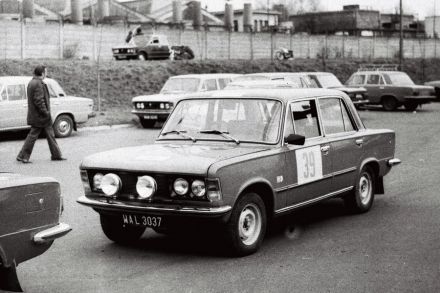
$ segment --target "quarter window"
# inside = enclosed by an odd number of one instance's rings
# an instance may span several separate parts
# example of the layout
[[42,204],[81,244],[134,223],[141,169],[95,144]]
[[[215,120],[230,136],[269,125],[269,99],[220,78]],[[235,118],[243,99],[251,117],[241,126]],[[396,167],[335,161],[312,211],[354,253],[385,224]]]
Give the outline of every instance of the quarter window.
[[337,98],[326,98],[320,100],[319,105],[322,116],[322,121],[325,133],[330,134],[345,132],[354,131],[355,129],[349,116],[346,108],[341,99]]
[[378,85],[379,83],[380,76],[376,74],[372,75],[369,75],[367,82],[368,85]]
[[348,85],[363,85],[365,82],[365,75],[355,74],[357,75],[353,75],[348,82]]
[[295,133],[305,136],[307,138],[317,137],[321,135],[317,117],[317,110],[316,105],[314,100],[309,100],[307,101],[303,101],[295,102],[291,104],[291,111],[293,115],[294,123],[294,127]]
[[219,80],[218,78],[219,88],[220,89],[224,89],[227,85],[227,84],[231,82],[231,79],[229,78],[220,78]]
[[209,79],[204,82],[204,88],[208,91],[210,91],[217,90],[217,86],[216,81],[215,79]]
[[7,101],[7,96],[6,89],[4,88],[2,89],[0,85],[0,101]]

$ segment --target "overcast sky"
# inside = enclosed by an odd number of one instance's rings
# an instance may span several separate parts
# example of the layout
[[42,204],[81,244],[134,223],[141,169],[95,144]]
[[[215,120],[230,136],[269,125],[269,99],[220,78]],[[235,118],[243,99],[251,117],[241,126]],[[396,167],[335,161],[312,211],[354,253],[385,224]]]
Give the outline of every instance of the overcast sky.
[[[359,4],[364,9],[370,9],[379,10],[386,13],[393,13],[399,5],[399,0],[320,0],[321,8],[323,10],[341,10],[343,5]],[[426,16],[434,15],[434,2],[436,7],[435,11],[438,16],[440,9],[440,0],[403,0],[404,9],[404,13],[410,13],[415,15],[420,19],[424,19]],[[224,10],[224,7],[226,0],[201,0],[203,7],[208,6],[208,10],[213,11],[217,11]],[[265,5],[268,0],[231,0],[235,10],[243,7],[243,3],[253,3],[253,5]],[[295,0],[269,0],[270,6],[274,3],[286,3]]]

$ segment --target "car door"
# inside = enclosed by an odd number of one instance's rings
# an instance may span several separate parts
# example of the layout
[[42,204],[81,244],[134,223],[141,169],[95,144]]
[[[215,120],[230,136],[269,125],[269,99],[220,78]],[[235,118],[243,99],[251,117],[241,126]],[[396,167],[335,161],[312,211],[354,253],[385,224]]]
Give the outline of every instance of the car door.
[[323,135],[318,118],[316,99],[307,99],[309,100],[295,101],[290,104],[287,116],[286,129],[291,128],[294,133],[305,136],[305,144],[300,146],[296,145],[287,145],[288,150],[286,154],[287,169],[285,173],[287,177],[285,181],[288,189],[286,201],[287,205],[287,209],[310,202],[325,196],[332,191],[331,164],[331,160],[328,154],[330,147]]
[[333,187],[333,192],[341,192],[346,191],[353,187],[356,177],[356,171],[363,156],[363,149],[364,139],[362,133],[359,132],[344,100],[339,97],[327,97],[319,99],[319,110],[321,115],[322,127],[330,147],[328,153],[332,163]]
[[366,82],[364,86],[367,89],[369,97],[370,102],[375,103],[380,103],[381,96],[384,89],[384,83],[383,79],[381,75],[377,73],[378,74],[369,74],[366,79]]
[[26,89],[24,84],[19,83],[15,84],[4,85],[1,95],[0,126],[2,128],[19,128],[27,126],[27,111],[28,107],[26,95]]

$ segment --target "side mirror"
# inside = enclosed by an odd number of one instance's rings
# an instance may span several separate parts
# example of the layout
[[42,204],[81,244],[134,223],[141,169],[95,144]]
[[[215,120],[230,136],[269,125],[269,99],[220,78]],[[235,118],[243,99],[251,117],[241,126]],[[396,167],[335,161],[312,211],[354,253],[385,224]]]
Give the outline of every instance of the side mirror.
[[305,141],[305,136],[296,134],[291,134],[284,138],[284,142],[288,144],[297,145],[304,145]]

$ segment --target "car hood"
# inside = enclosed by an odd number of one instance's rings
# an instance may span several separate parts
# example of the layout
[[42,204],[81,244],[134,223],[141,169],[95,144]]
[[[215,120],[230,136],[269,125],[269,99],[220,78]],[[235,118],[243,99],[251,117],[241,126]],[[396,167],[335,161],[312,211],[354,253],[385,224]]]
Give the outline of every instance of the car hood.
[[122,148],[99,153],[86,157],[81,164],[81,168],[88,169],[107,169],[133,171],[145,171],[163,173],[173,173],[206,175],[209,167],[214,163],[223,160],[265,150],[267,147],[246,146],[229,144],[205,144],[195,143],[187,144],[157,143],[150,145]]
[[70,101],[83,102],[92,102],[93,104],[93,99],[81,97],[69,96],[65,96],[67,97],[63,97],[60,99],[69,99]]
[[330,89],[334,89],[342,91],[348,94],[353,93],[365,93],[368,91],[365,88],[361,87],[357,88],[342,86],[338,87],[329,87]]
[[184,97],[187,93],[182,93],[174,94],[176,93],[172,93],[168,94],[161,94],[147,95],[137,96],[132,99],[132,102],[175,102]]

